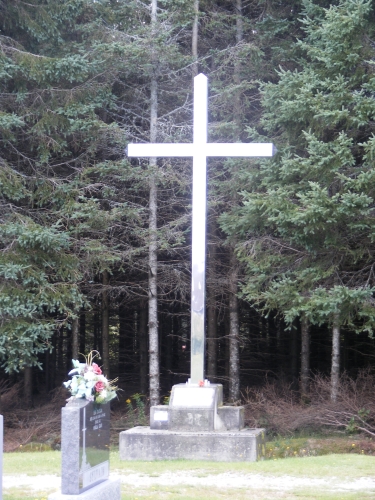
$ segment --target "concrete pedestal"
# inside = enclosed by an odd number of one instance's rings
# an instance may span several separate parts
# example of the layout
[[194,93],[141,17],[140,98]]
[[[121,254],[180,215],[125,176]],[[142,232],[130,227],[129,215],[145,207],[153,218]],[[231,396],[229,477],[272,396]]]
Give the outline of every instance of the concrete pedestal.
[[233,462],[240,461],[256,461],[264,457],[265,451],[265,429],[244,429],[239,431],[207,432],[189,432],[151,429],[150,427],[137,427],[120,433],[120,459],[129,461],[140,460],[150,461],[155,460],[165,460],[182,459]]
[[48,496],[48,500],[121,500],[121,489],[120,480],[113,480],[109,479],[81,493],[76,495],[62,494],[61,492],[57,492],[53,493]]
[[160,405],[151,407],[150,416],[150,428],[154,430],[163,430],[188,432],[233,431],[240,431],[244,426],[244,408],[235,406],[223,406],[223,388],[221,384],[208,384],[202,387],[186,384],[173,385],[169,406]]

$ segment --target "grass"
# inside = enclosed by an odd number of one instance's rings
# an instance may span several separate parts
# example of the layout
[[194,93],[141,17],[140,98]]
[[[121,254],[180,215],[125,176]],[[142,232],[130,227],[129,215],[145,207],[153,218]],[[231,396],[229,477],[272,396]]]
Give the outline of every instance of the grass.
[[[122,485],[122,493],[121,500],[197,500],[202,499],[219,500],[231,498],[238,500],[266,500],[277,499],[300,500],[334,500],[375,499],[375,488],[371,491],[362,490],[358,491],[335,491],[323,486],[315,487],[309,485],[309,479],[319,479],[326,480],[326,485],[331,485],[330,478],[334,478],[334,483],[338,485],[347,481],[362,478],[374,478],[375,457],[358,454],[329,455],[267,460],[253,463],[221,463],[190,461],[125,462],[120,460],[118,450],[113,450],[111,454],[111,470],[125,477],[125,481]],[[3,475],[19,475],[60,474],[60,465],[61,453],[57,451],[47,451],[43,452],[17,453],[4,453]],[[222,487],[200,485],[198,479],[195,485],[173,484],[173,477],[178,474],[184,478],[184,472],[197,478],[212,476],[229,472],[240,476],[250,474],[265,476],[264,487],[260,489],[244,488],[234,488],[226,484]],[[43,481],[40,480],[40,489],[34,492],[21,484],[15,488],[4,490],[3,500],[45,500],[52,491],[43,489]],[[267,477],[272,478],[276,477],[285,482],[285,476],[290,476],[307,479],[306,486],[294,487],[287,491],[283,489],[273,491],[267,484]],[[135,488],[126,482],[126,476],[133,474],[156,479],[153,483]],[[171,484],[163,485],[155,482],[162,474],[169,474]]]
[[344,479],[354,479],[360,477],[373,477],[375,469],[375,457],[356,455],[328,455],[316,457],[294,458],[279,460],[252,462],[239,462],[233,463],[179,460],[169,461],[143,462],[120,462],[118,455],[111,456],[111,471],[120,472],[124,475],[138,473],[156,477],[168,472],[186,471],[193,472],[201,477],[226,473],[230,472],[242,474],[258,474],[274,476],[288,475],[308,478],[333,476]]
[[3,458],[3,474],[8,475],[26,474],[32,476],[43,474],[56,474],[60,475],[61,467],[61,452],[57,451],[47,451],[43,452],[18,453],[4,453]]
[[271,441],[266,444],[266,458],[271,459],[279,458],[317,456],[331,454],[343,454],[350,453],[375,456],[375,442],[370,438],[365,438],[359,435],[353,436],[320,436],[314,436],[296,437],[290,438],[280,437]]
[[237,490],[234,493],[233,490],[222,490],[219,492],[215,492],[210,488],[202,489],[191,486],[183,489],[173,488],[167,491],[163,491],[145,492],[145,494],[122,494],[121,500],[158,500],[162,499],[179,500],[222,500],[226,499],[245,500],[274,500],[278,499],[293,500],[357,500],[360,498],[364,500],[374,500],[373,494],[367,494],[361,492],[361,497],[358,497],[358,492],[354,493],[326,494],[324,493],[320,494],[315,491],[294,493],[290,492],[261,491]]

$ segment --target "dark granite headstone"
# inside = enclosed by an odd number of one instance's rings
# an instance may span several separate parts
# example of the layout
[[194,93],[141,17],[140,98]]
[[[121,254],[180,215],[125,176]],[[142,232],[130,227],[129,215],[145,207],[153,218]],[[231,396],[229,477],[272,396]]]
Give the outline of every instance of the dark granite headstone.
[[62,410],[62,493],[72,495],[79,494],[109,478],[110,414],[110,403],[99,405],[83,399],[76,399],[69,402]]

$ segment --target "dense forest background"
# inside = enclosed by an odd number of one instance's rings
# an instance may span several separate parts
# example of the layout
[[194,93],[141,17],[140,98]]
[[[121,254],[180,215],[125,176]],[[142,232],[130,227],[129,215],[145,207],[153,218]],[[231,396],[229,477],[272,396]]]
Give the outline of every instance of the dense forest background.
[[236,403],[251,389],[273,381],[286,383],[302,400],[308,403],[311,379],[318,374],[329,377],[331,401],[337,399],[340,375],[344,372],[353,378],[374,366],[375,346],[374,260],[375,133],[374,10],[373,1],[164,0],[145,2],[133,0],[0,0],[0,312],[0,347],[2,387],[23,383],[25,405],[61,385],[71,367],[71,359],[95,349],[101,353],[104,372],[112,378],[118,377],[123,402],[130,394],[144,393],[153,405],[167,396],[173,384],[188,380],[190,355],[191,159],[128,160],[125,153],[128,142],[191,142],[193,76],[203,71],[209,79],[209,140],[215,142],[274,142],[279,151],[273,159],[210,159],[208,164],[207,325],[207,378],[224,384],[227,401]]

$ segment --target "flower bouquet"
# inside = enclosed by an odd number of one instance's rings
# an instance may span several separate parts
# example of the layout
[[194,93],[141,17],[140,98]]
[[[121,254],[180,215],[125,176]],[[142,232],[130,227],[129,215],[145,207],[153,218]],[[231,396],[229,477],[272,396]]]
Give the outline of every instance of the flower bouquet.
[[70,392],[72,396],[66,401],[70,401],[74,399],[85,399],[99,404],[103,404],[107,403],[116,397],[116,393],[117,387],[114,385],[117,379],[110,381],[102,374],[102,371],[98,364],[93,362],[96,357],[100,357],[98,351],[91,351],[85,358],[85,363],[81,363],[77,360],[72,360],[74,369],[69,372],[69,376],[72,376],[72,380],[62,383]]

